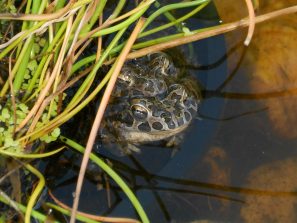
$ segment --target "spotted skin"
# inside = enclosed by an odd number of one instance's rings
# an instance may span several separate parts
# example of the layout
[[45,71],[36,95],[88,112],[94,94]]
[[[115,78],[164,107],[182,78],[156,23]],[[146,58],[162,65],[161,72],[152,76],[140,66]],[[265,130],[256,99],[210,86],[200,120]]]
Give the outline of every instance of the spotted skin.
[[129,145],[137,145],[167,139],[180,133],[186,129],[196,115],[200,101],[199,93],[197,95],[197,89],[192,89],[189,84],[183,83],[194,81],[186,79],[187,77],[180,78],[181,74],[175,66],[168,55],[162,52],[158,52],[139,59],[126,62],[122,69],[111,97],[111,102],[108,106],[103,124],[105,128],[110,129],[111,135],[106,134],[102,137],[108,138],[126,148],[126,152],[130,150]]

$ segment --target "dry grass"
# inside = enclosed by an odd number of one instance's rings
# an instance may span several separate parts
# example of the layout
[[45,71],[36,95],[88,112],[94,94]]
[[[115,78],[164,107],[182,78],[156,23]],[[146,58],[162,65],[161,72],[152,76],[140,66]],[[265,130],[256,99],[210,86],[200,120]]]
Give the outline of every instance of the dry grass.
[[105,91],[99,107],[94,121],[92,127],[87,143],[86,148],[80,169],[75,194],[72,210],[71,216],[70,223],[74,223],[77,210],[83,181],[90,154],[92,150],[95,139],[106,108],[112,91],[114,87],[117,77],[126,59],[128,54],[134,43],[140,31],[144,24],[145,19],[141,18],[138,22],[131,35],[127,43],[119,56],[116,61],[115,65],[112,69],[113,69],[112,74]]

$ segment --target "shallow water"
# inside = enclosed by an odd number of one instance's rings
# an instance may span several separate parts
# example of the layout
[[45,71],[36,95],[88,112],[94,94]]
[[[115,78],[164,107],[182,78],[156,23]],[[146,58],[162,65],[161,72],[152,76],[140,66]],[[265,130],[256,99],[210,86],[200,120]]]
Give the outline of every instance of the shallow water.
[[[296,212],[297,162],[296,138],[297,134],[296,98],[294,90],[289,93],[283,93],[297,87],[296,78],[294,78],[297,31],[290,22],[293,17],[285,17],[281,20],[259,26],[252,43],[246,50],[243,46],[242,30],[227,36],[227,43],[223,35],[193,44],[197,56],[190,58],[195,65],[199,65],[200,69],[190,69],[191,73],[196,76],[204,87],[204,99],[199,112],[199,117],[186,132],[184,142],[179,150],[173,154],[172,149],[142,145],[142,153],[129,156],[119,157],[99,147],[101,155],[111,162],[115,170],[126,180],[136,193],[147,214],[152,222],[198,222],[203,219],[207,222],[297,222]],[[126,197],[112,181],[106,180],[97,169],[90,164],[89,176],[85,183],[80,206],[80,210],[94,213],[138,218]],[[66,166],[62,182],[55,182],[53,193],[63,201],[71,203],[71,195],[70,191],[74,191],[79,162]],[[230,52],[227,60],[221,60],[226,52]],[[64,159],[72,159],[73,154],[66,154]],[[110,193],[100,187],[111,187]],[[263,11],[269,11],[268,6],[264,6]],[[290,38],[284,37],[289,33]],[[205,22],[210,24],[210,19]]]

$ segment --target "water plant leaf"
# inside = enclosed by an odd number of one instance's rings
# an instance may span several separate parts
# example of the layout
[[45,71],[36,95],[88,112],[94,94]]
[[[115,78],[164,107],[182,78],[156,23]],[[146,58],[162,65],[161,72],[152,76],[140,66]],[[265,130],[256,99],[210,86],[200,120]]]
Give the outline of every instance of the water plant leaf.
[[[107,173],[119,186],[130,200],[134,207],[138,213],[143,223],[147,223],[149,222],[148,218],[141,205],[137,198],[128,186],[116,172],[107,164],[100,158],[94,154],[92,152],[90,155],[90,159]],[[60,138],[64,143],[68,145],[72,148],[78,151],[83,154],[85,152],[85,148],[80,145],[74,141],[70,139],[63,136],[60,136]]]
[[31,153],[25,154],[27,153],[17,152],[8,151],[9,147],[1,147],[0,150],[0,154],[13,157],[20,158],[24,158],[35,159],[48,157],[57,153],[58,153],[64,149],[65,148],[64,146],[62,147],[52,151],[38,154]]

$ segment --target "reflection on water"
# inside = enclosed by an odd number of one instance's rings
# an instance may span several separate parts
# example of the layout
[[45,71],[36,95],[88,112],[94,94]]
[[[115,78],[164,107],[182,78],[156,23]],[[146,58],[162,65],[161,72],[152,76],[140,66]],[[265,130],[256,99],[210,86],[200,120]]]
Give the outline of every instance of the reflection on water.
[[[242,46],[244,34],[241,30],[226,37],[230,54],[228,60],[230,77],[225,78],[218,68],[221,64],[223,56],[214,40],[212,49],[215,53],[202,55],[199,59],[201,66],[196,76],[214,78],[211,82],[202,78],[201,82],[205,87],[205,98],[200,111],[202,120],[197,120],[187,134],[184,145],[173,157],[171,150],[156,148],[143,148],[142,153],[124,157],[116,157],[107,153],[100,154],[112,163],[113,167],[128,183],[137,194],[152,222],[236,222],[296,222],[297,182],[296,178],[297,168],[297,118],[296,114],[297,106],[295,68],[297,31],[294,23],[296,15],[291,15],[257,26],[252,44],[246,49]],[[83,195],[81,206],[84,210],[114,216],[137,217],[125,196],[114,182],[110,182],[104,177],[90,177],[100,173],[96,172],[89,175]],[[278,1],[276,5],[267,0],[260,2],[260,13],[294,4],[296,1]],[[67,194],[74,189],[73,181],[61,183],[54,192],[62,198]],[[72,168],[67,168],[70,181],[79,167],[72,164]],[[221,114],[221,105],[225,99],[225,110]],[[231,18],[232,13],[228,12],[229,19],[238,19],[238,17]],[[200,41],[198,45],[204,46],[206,42]],[[96,186],[100,185],[100,192]],[[90,199],[93,200],[90,208]]]
[[[217,140],[216,144],[225,149],[230,161],[231,186],[238,186],[242,188],[238,194],[243,202],[239,203],[231,202],[230,208],[227,215],[230,222],[296,222],[297,218],[296,211],[297,194],[295,192],[297,186],[296,175],[297,115],[296,117],[297,101],[296,93],[297,85],[297,80],[295,72],[297,30],[295,25],[296,15],[290,15],[256,26],[256,31],[252,43],[245,52],[239,50],[229,57],[230,70],[237,68],[236,74],[220,93],[224,96],[231,99],[227,100],[224,116],[231,117],[237,114],[255,110],[261,111],[224,122],[222,122],[221,129],[217,135]],[[296,4],[296,1],[260,1],[260,13],[268,12],[277,9]],[[238,41],[238,37],[243,36],[241,31],[227,36],[227,42],[230,48]],[[240,66],[236,67],[240,57],[244,53]],[[234,19],[229,13],[226,19]],[[232,40],[235,35],[237,39]]]

